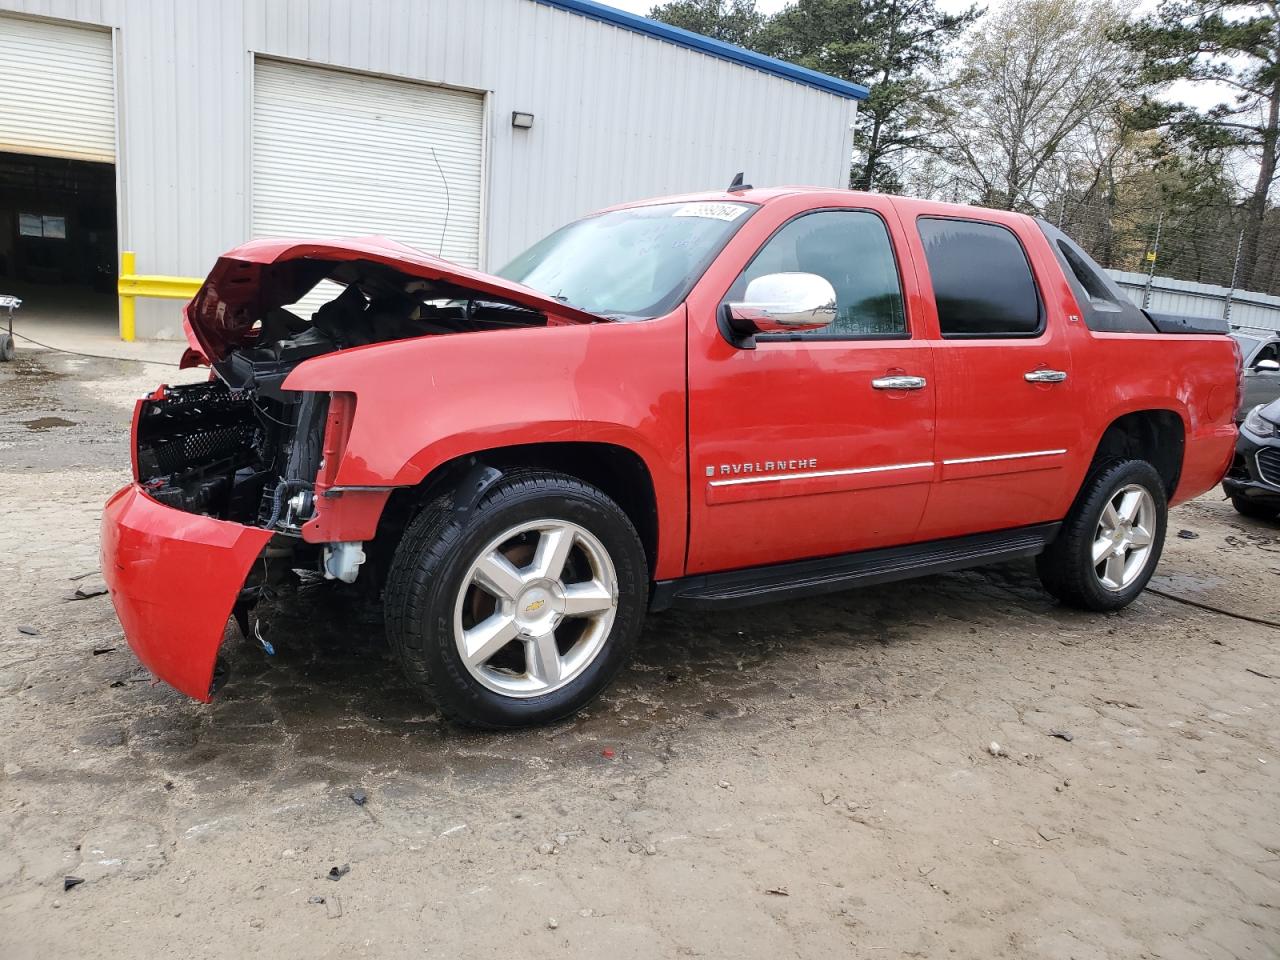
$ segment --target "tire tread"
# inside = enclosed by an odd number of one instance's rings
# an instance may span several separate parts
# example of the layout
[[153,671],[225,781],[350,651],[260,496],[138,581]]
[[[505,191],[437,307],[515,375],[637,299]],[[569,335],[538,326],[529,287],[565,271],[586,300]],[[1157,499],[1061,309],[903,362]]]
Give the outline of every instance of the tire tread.
[[[1111,460],[1095,467],[1086,480],[1057,537],[1036,559],[1037,572],[1044,589],[1065,605],[1090,611],[1111,611],[1127,606],[1145,587],[1158,562],[1167,525],[1167,506],[1160,476],[1148,462],[1139,460]],[[1153,544],[1155,556],[1144,575],[1126,590],[1114,593],[1107,590],[1098,582],[1093,567],[1083,559],[1090,555],[1103,500],[1109,498],[1120,484],[1123,475],[1126,482],[1141,481],[1155,498],[1158,522]]]
[[[432,586],[449,559],[459,552],[472,524],[486,513],[520,501],[545,497],[569,497],[587,501],[621,521],[633,555],[639,557],[639,591],[647,598],[648,576],[641,540],[626,515],[604,492],[569,475],[516,467],[495,483],[468,512],[455,511],[453,497],[447,493],[429,502],[409,524],[395,552],[384,593],[384,603],[388,641],[409,680],[424,690],[446,718],[461,725],[493,729],[511,728],[533,722],[548,723],[579,710],[586,702],[570,702],[563,710],[545,715],[535,721],[502,722],[480,717],[463,692],[473,683],[461,668],[446,660],[444,677],[433,666],[423,631],[413,626],[429,621]],[[638,632],[639,623],[622,625],[620,617],[609,640],[617,665],[598,686],[602,689],[626,660]],[[588,700],[600,692],[597,688]]]

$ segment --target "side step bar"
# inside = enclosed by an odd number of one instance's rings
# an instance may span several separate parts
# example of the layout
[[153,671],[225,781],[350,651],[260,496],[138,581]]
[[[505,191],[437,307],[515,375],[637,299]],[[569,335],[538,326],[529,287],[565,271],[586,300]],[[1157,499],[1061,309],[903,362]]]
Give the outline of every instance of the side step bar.
[[1057,536],[1061,523],[1052,523],[981,534],[713,574],[697,575],[655,583],[649,609],[656,611],[675,608],[710,610],[755,605],[896,581],[1037,555]]

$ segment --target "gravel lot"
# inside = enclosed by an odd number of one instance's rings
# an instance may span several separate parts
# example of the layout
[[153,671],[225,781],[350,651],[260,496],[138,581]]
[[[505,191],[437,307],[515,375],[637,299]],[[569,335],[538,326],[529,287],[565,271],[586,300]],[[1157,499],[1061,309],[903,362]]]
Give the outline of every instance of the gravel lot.
[[[215,705],[198,705],[149,680],[124,643],[107,597],[64,599],[96,578],[99,505],[127,475],[127,423],[134,398],[176,370],[45,354],[22,345],[18,362],[0,368],[0,957],[151,957],[487,957],[1156,958],[1280,957],[1280,631],[1184,602],[1279,622],[1280,528],[1243,520],[1212,495],[1175,511],[1167,553],[1154,593],[1115,616],[1087,616],[1056,608],[1024,563],[723,615],[668,614],[650,620],[636,663],[586,716],[552,728],[499,736],[453,730],[397,676],[375,623],[343,622],[328,589],[308,589],[281,601],[274,658],[236,638],[227,642],[233,678]],[[86,881],[64,892],[65,875]]]

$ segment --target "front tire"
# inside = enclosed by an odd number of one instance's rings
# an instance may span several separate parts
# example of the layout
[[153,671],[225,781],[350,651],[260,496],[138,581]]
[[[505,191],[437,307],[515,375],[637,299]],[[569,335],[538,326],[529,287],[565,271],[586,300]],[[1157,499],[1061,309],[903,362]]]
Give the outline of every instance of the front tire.
[[1145,588],[1156,567],[1162,550],[1167,526],[1167,503],[1162,481],[1153,467],[1145,461],[1129,460],[1108,464],[1090,476],[1070,511],[1056,540],[1037,558],[1037,571],[1045,589],[1064,604],[1089,611],[1113,611],[1127,606]]
[[1229,498],[1235,510],[1241,515],[1248,518],[1265,521],[1274,521],[1280,512],[1277,508],[1243,496],[1233,495]]
[[572,477],[555,473],[526,471],[499,480],[472,510],[456,511],[451,498],[442,497],[421,512],[408,529],[393,559],[384,597],[389,641],[410,680],[424,689],[447,717],[462,724],[491,728],[510,728],[548,723],[576,712],[598,695],[628,660],[642,622],[648,594],[648,574],[644,550],[627,515],[601,491]]

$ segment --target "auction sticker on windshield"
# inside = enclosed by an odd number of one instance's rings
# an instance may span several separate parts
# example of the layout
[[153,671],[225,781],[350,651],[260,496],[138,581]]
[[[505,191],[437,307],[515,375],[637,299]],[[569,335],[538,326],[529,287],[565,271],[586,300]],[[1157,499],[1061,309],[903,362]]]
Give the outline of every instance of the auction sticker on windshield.
[[728,203],[712,202],[687,203],[674,213],[673,217],[691,217],[729,221],[734,221],[748,210],[747,206]]

